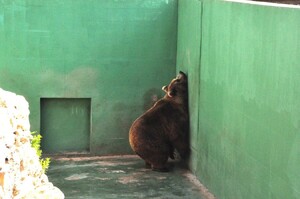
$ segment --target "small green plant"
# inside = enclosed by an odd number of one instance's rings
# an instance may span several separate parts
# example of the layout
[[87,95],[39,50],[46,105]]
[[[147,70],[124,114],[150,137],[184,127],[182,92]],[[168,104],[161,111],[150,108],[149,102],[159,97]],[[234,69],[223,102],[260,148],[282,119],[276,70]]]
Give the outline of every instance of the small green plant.
[[41,142],[42,136],[36,132],[31,132],[31,133],[33,137],[31,141],[31,146],[35,149],[37,154],[39,158],[40,163],[44,172],[45,173],[46,173],[49,167],[50,163],[50,158],[48,157],[44,158],[40,157],[42,156],[42,150],[40,149],[41,145]]

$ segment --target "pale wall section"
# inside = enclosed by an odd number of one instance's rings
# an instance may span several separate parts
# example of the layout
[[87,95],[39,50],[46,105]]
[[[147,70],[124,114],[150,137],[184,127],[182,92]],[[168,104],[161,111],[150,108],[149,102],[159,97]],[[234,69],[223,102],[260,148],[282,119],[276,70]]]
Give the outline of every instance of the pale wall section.
[[299,170],[300,160],[300,108],[300,67],[300,8],[285,8],[216,1],[210,2],[193,0],[189,1],[181,0],[179,4],[178,50],[177,69],[187,71],[190,79],[190,97],[192,152],[192,169],[202,182],[220,199],[244,198],[279,199],[286,198],[293,199],[300,198],[300,174]]

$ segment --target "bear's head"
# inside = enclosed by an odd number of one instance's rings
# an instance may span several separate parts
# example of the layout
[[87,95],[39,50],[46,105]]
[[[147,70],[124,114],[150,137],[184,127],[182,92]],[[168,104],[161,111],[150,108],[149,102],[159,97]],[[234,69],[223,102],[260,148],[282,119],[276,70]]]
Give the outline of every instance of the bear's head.
[[166,92],[166,97],[169,98],[181,98],[182,100],[186,100],[187,98],[188,92],[187,94],[188,87],[187,78],[186,74],[181,71],[180,71],[176,78],[172,79],[169,85],[165,86],[162,87],[162,90]]

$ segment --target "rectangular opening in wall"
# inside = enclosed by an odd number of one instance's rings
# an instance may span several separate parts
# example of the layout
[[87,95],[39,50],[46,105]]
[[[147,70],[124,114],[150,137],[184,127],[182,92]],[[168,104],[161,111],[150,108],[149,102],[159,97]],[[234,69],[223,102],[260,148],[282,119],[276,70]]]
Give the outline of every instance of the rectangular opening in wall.
[[41,112],[41,135],[43,136],[41,144],[41,147],[44,153],[52,154],[69,153],[88,153],[90,149],[90,142],[91,120],[91,98],[41,98],[40,104]]

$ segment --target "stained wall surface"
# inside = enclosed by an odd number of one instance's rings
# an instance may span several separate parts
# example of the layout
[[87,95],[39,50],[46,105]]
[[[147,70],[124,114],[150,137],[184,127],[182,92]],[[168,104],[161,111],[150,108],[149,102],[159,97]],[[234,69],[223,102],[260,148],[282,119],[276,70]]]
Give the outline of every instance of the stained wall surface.
[[[128,131],[131,124],[157,96],[164,95],[159,88],[168,83],[175,73],[177,29],[177,0],[151,0],[147,1],[133,0],[129,1],[119,0],[110,1],[104,0],[55,0],[51,1],[29,0],[0,1],[0,87],[24,95],[30,104],[31,131],[40,131],[41,105],[41,100],[50,98],[67,99],[85,98],[91,100],[91,112],[90,131],[85,133],[90,133],[90,152],[100,154],[127,154],[131,152],[128,142]],[[56,132],[40,132],[43,133],[57,133],[57,139],[66,139],[72,135],[72,130],[61,123],[62,132],[66,133],[62,137]],[[57,117],[67,121],[75,112],[70,111],[68,115],[66,110],[57,109]],[[81,125],[80,121],[73,124],[73,128],[76,129]],[[48,125],[55,125],[55,120]]]
[[179,0],[178,43],[177,70],[182,70],[188,73],[189,81],[192,151],[191,166],[194,172],[216,197],[224,199],[240,198],[279,199],[286,198],[293,199],[300,198],[300,108],[300,19],[300,8],[281,8],[270,4],[267,6],[217,1]]

